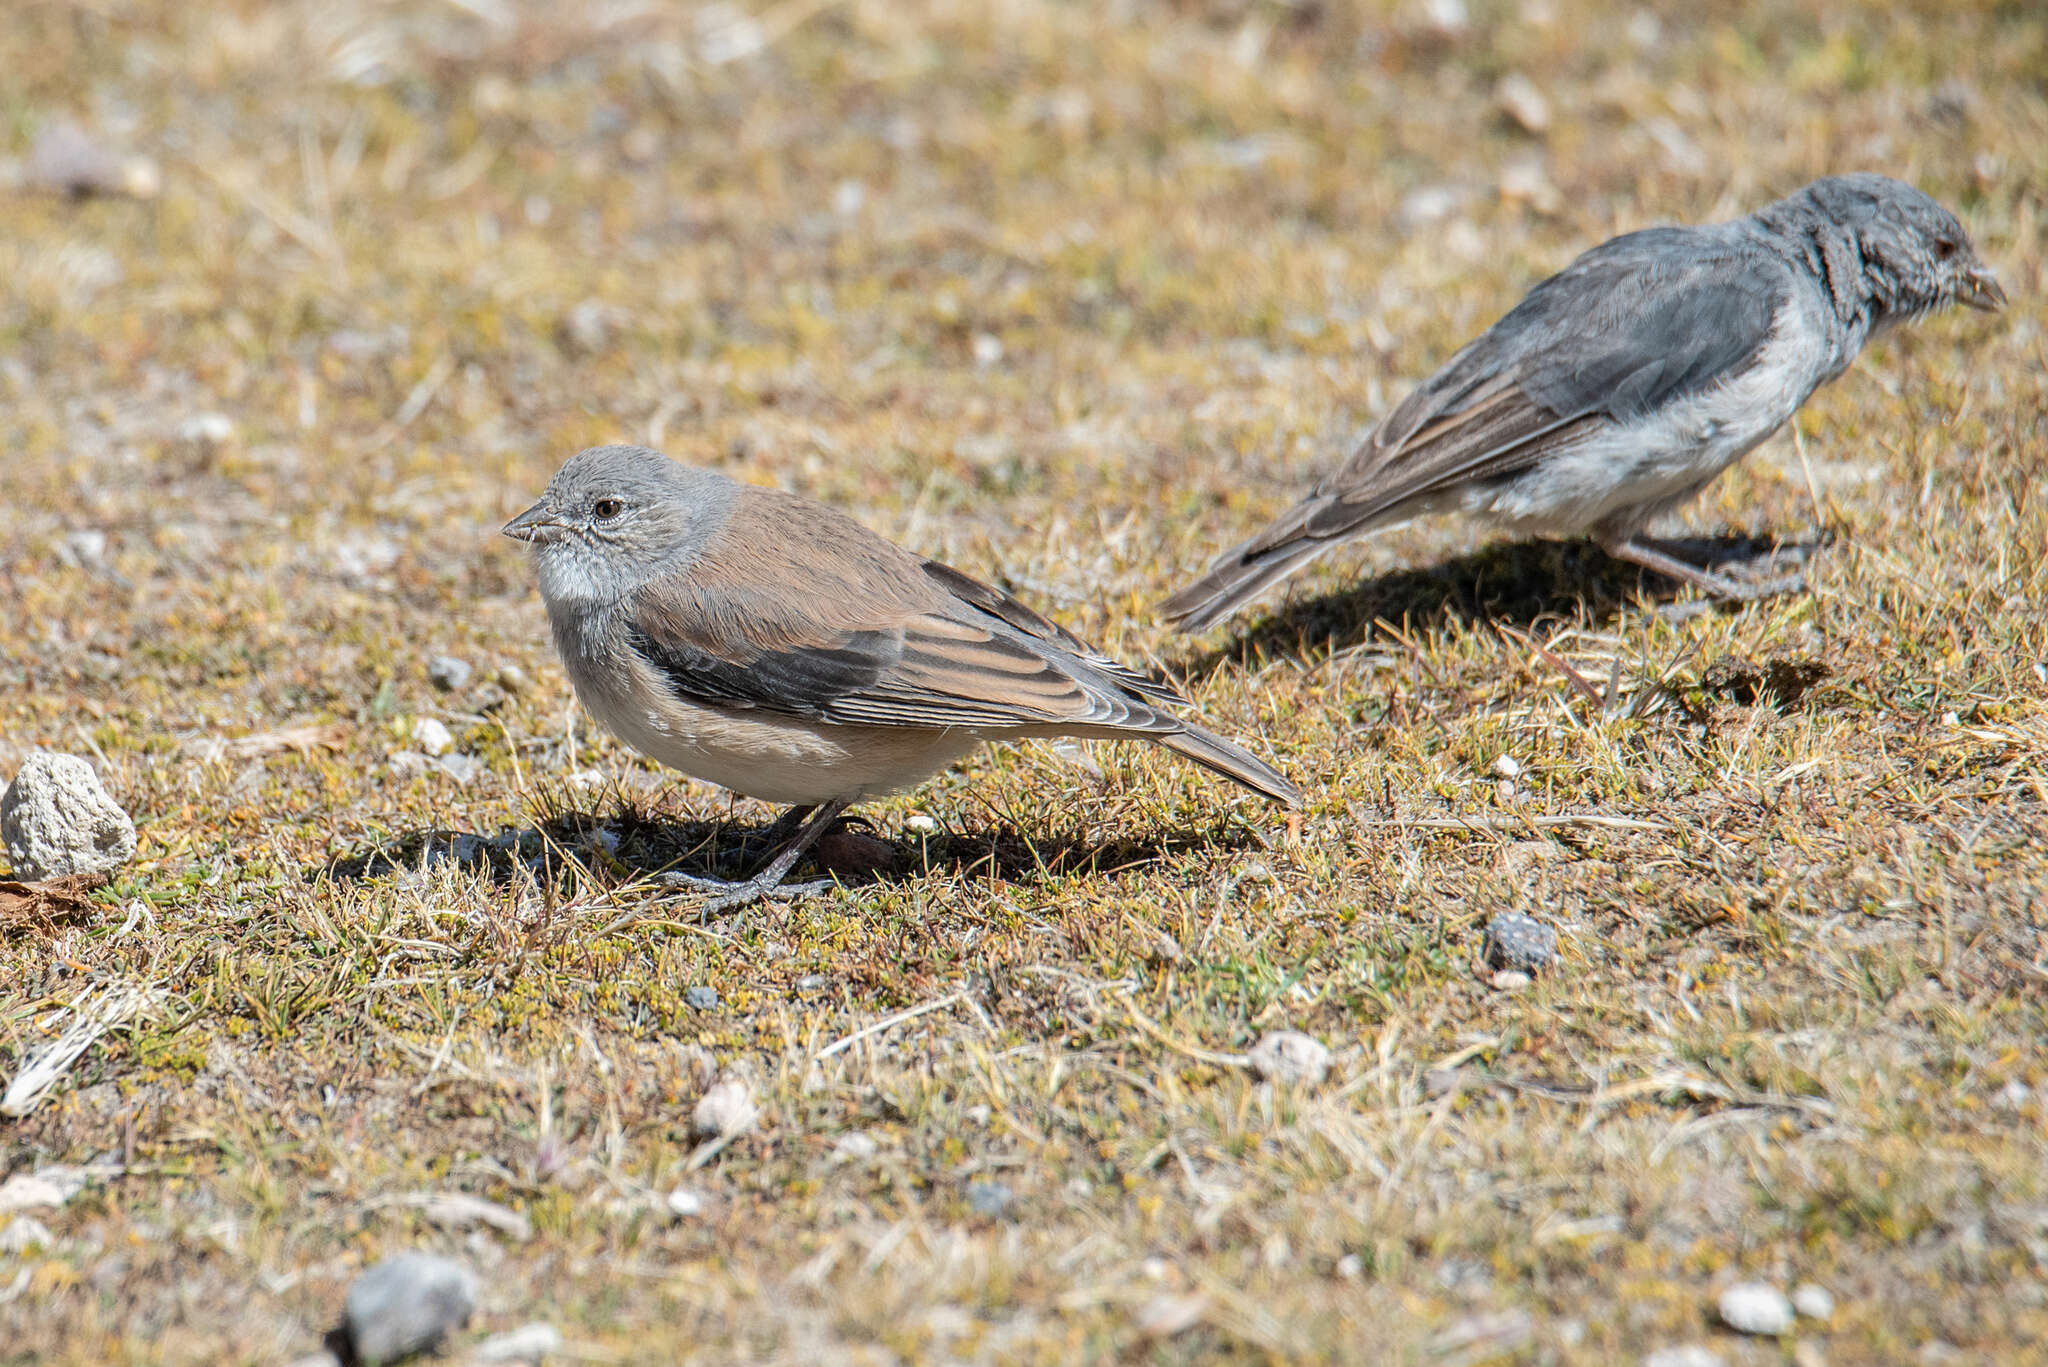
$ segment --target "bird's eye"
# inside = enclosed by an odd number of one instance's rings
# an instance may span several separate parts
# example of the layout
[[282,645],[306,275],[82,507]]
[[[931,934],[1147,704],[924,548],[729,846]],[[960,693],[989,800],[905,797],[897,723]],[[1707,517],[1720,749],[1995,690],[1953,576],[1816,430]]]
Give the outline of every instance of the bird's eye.
[[610,521],[619,516],[623,510],[623,503],[615,498],[601,498],[592,505],[592,512],[595,518],[602,521]]
[[1957,252],[1958,245],[1955,240],[1945,237],[1936,239],[1935,249],[1938,260],[1947,261]]

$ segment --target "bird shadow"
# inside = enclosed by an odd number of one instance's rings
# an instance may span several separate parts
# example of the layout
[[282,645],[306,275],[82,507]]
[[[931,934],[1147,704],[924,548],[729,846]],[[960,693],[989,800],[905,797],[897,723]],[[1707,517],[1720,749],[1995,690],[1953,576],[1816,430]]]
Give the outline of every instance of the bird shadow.
[[[1378,623],[1392,623],[1403,632],[1456,622],[1488,622],[1529,630],[1544,622],[1601,627],[1639,604],[1670,617],[1740,607],[1700,597],[1690,587],[1609,556],[1590,540],[1495,542],[1424,568],[1394,571],[1330,593],[1286,602],[1221,648],[1195,649],[1168,665],[1179,677],[1199,681],[1232,664],[1254,669],[1280,657],[1312,662],[1364,642]],[[1729,534],[1662,540],[1656,546],[1709,569],[1801,564],[1829,539],[1824,535],[1802,540]]]
[[[775,851],[782,833],[768,823],[697,820],[667,821],[624,807],[608,815],[559,811],[525,827],[508,827],[491,836],[445,829],[405,832],[337,856],[308,874],[309,879],[348,884],[404,875],[423,875],[445,868],[486,875],[498,885],[529,877],[544,886],[559,886],[578,876],[616,887],[674,872],[733,881],[752,875]],[[1102,835],[1071,827],[1027,836],[1013,822],[997,822],[894,839],[881,838],[858,815],[842,820],[801,863],[848,884],[908,884],[931,876],[996,880],[1021,885],[1081,874],[1110,874],[1141,868],[1196,850],[1238,850],[1263,843],[1246,827],[1227,819],[1197,831]]]

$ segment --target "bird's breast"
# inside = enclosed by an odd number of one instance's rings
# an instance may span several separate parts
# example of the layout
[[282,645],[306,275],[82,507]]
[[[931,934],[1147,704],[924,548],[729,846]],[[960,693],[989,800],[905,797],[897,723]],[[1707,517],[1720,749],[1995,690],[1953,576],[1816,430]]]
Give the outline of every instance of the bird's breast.
[[624,646],[613,651],[562,653],[580,700],[601,725],[636,751],[689,776],[771,802],[801,804],[882,794],[910,788],[972,749],[981,738],[959,729],[841,725],[753,709],[704,706],[677,696],[646,661]]

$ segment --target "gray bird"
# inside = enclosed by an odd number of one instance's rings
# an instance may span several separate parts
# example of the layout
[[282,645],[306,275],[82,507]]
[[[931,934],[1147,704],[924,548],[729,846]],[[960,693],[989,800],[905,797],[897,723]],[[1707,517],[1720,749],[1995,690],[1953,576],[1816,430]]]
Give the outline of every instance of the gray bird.
[[1165,600],[1161,610],[1186,631],[1204,630],[1337,544],[1421,515],[1456,511],[1523,535],[1591,536],[1608,554],[1737,601],[1797,586],[1799,579],[1746,585],[1682,560],[1642,538],[1651,520],[1691,499],[1722,471],[1781,427],[1816,389],[1844,372],[1873,335],[1954,303],[1995,311],[2006,297],[1955,216],[1918,190],[1891,178],[1865,173],[1823,178],[1743,219],[1708,226],[1651,228],[1611,239],[1534,288],[1519,305],[1455,355],[1372,431],[1344,465],[1266,529],[1220,556],[1202,577]]
[[579,452],[558,471],[541,500],[506,525],[504,533],[531,545],[556,647],[580,699],[599,721],[633,748],[684,773],[792,808],[774,827],[789,839],[755,878],[741,883],[673,877],[724,893],[713,905],[736,905],[776,891],[802,854],[850,803],[909,788],[985,741],[1053,735],[1152,740],[1269,798],[1295,806],[1297,787],[1260,759],[1174,713],[1188,704],[1172,690],[1109,659],[1007,594],[895,545],[830,507],[686,466],[644,447],[605,446]]

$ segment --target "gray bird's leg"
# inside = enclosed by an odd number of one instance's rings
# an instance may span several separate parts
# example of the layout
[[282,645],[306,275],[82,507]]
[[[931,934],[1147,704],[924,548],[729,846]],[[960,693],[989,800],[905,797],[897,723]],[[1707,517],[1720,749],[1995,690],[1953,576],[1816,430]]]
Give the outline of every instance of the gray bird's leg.
[[1602,549],[1613,558],[1631,563],[1700,589],[1714,597],[1737,602],[1748,602],[1798,590],[1806,584],[1802,573],[1775,579],[1745,582],[1726,577],[1680,559],[1634,536],[1604,536],[1598,539]]
[[709,913],[741,907],[765,898],[792,899],[830,891],[837,881],[829,879],[797,884],[783,884],[784,879],[804,854],[850,805],[850,799],[835,799],[812,808],[800,807],[793,810],[802,824],[780,851],[751,879],[732,881],[674,872],[661,875],[659,880],[664,886],[701,889],[719,894],[704,904],[703,911]]

